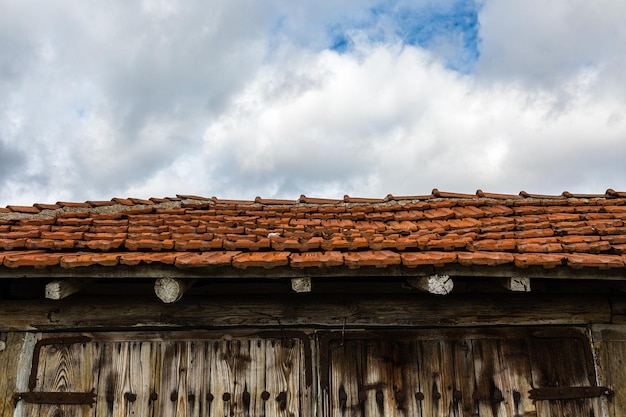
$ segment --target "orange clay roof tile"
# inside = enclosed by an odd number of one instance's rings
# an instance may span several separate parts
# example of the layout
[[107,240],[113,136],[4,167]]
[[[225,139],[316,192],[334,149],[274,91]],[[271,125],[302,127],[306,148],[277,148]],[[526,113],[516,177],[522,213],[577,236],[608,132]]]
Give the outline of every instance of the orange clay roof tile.
[[105,266],[159,263],[185,268],[201,267],[326,268],[345,266],[349,268],[370,267],[383,268],[396,265],[412,268],[424,265],[438,267],[449,264],[484,267],[508,264],[521,268],[536,266],[547,268],[625,268],[622,255],[626,250],[626,193],[609,190],[604,194],[576,194],[565,192],[561,195],[547,196],[522,192],[518,195],[492,194],[479,190],[474,194],[447,193],[434,189],[431,195],[399,197],[389,195],[383,199],[345,196],[341,199],[321,199],[302,196],[297,200],[282,200],[257,198],[253,201],[211,199],[190,195],[179,195],[173,198],[125,199],[115,198],[109,201],[61,202],[51,205],[18,206],[10,205],[0,210],[0,277],[3,268]]
[[316,252],[294,253],[290,255],[290,265],[294,268],[316,267],[321,268],[335,267],[343,265],[344,261],[344,257],[342,253],[338,251],[329,251],[325,252]]

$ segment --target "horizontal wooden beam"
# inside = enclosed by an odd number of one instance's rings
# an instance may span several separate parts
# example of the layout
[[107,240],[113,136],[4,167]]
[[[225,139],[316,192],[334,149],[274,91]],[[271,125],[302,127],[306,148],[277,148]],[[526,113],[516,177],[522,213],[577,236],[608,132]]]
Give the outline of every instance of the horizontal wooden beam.
[[0,300],[0,331],[104,329],[190,328],[197,327],[233,328],[242,326],[257,327],[274,327],[278,326],[356,328],[388,326],[411,327],[524,325],[610,323],[611,311],[608,296],[582,294],[576,295],[519,294],[513,293],[464,295],[452,293],[443,298],[426,294],[347,296],[335,296],[328,294],[303,293],[269,297],[265,295],[240,297],[234,296],[187,296],[175,304],[164,304],[152,297],[79,297],[66,299],[61,302],[48,300]]
[[415,268],[408,268],[401,266],[392,266],[384,268],[364,267],[353,269],[346,267],[318,268],[314,267],[299,269],[287,267],[278,267],[270,269],[251,267],[244,270],[231,267],[214,267],[181,269],[171,265],[152,264],[140,265],[133,266],[120,265],[113,267],[97,266],[70,268],[62,268],[58,266],[40,269],[25,267],[12,269],[0,266],[0,278],[37,278],[54,279],[77,278],[126,279],[146,279],[153,280],[159,277],[213,279],[296,278],[306,276],[314,278],[333,278],[337,277],[354,278],[379,277],[410,277],[438,275],[447,275],[451,277],[468,277],[503,278],[517,276],[522,272],[524,277],[534,279],[603,280],[626,281],[626,268],[602,270],[596,268],[588,268],[574,269],[570,267],[559,266],[548,269],[538,266],[533,266],[521,269],[513,265],[487,266],[464,266],[457,264],[449,264],[443,267],[423,266]]

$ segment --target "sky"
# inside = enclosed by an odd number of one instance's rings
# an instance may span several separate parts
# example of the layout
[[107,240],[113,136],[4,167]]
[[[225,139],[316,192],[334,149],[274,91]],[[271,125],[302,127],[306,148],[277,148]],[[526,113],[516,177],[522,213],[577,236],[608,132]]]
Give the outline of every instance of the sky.
[[231,199],[322,197],[331,198],[429,194],[432,189],[473,194],[477,189],[501,193],[604,193],[607,188],[626,192],[626,4],[623,0],[342,0],[301,2],[278,0],[146,0],[70,1],[0,0],[0,206],[110,199],[114,197],[167,197],[184,194]]

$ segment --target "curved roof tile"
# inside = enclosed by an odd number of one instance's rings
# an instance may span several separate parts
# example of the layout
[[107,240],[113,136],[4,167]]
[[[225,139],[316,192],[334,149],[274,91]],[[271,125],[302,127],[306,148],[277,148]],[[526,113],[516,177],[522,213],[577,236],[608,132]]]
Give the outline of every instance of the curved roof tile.
[[487,193],[479,190],[474,194],[442,192],[434,188],[431,195],[375,198],[345,196],[341,199],[325,199],[302,196],[297,200],[264,199],[258,196],[253,200],[226,200],[179,194],[174,198],[114,198],[108,201],[66,202],[28,206],[10,205],[0,210],[0,277],[4,268],[74,268],[90,266],[109,267],[157,263],[184,268],[214,267],[263,268],[410,268],[456,264],[461,267],[511,265],[518,267],[621,269],[626,265],[626,193],[609,189],[603,194],[581,194],[541,195],[522,192],[518,195]]

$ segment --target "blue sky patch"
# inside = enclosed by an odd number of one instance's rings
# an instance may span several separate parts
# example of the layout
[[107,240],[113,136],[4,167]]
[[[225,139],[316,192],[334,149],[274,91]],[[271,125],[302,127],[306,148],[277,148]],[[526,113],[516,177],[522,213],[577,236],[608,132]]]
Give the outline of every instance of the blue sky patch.
[[398,40],[408,45],[418,46],[431,51],[442,59],[445,65],[452,69],[466,73],[471,72],[473,65],[479,57],[479,33],[478,13],[480,6],[475,0],[457,0],[448,2],[428,2],[414,5],[414,2],[386,1],[370,9],[366,18],[356,21],[347,20],[331,26],[328,30],[330,42],[329,48],[340,53],[348,53],[353,46],[351,34],[357,31],[365,34],[371,42],[384,42]]

